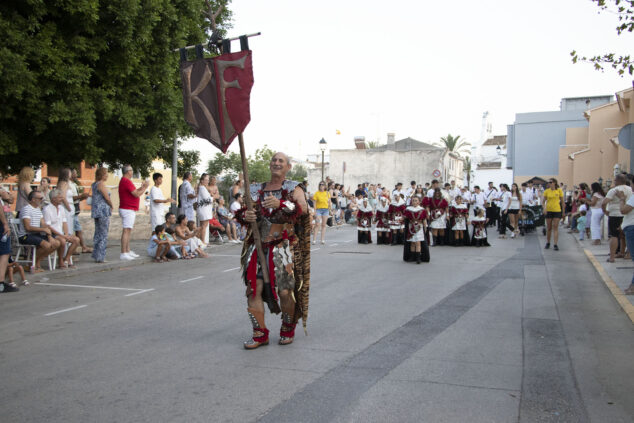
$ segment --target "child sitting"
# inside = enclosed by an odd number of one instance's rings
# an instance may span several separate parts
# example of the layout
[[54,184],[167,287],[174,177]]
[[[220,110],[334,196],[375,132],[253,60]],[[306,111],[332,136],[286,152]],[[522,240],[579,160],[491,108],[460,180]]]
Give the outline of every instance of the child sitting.
[[19,272],[21,279],[21,285],[28,286],[30,285],[30,282],[26,279],[24,270],[22,266],[16,262],[15,263],[11,257],[9,257],[9,262],[7,266],[7,273],[9,281],[8,284],[13,287],[17,287],[14,280],[14,272]]
[[170,250],[170,244],[167,240],[165,236],[165,225],[157,225],[151,238],[147,250],[149,257],[154,257],[154,261],[157,263],[160,263],[168,261],[167,255]]
[[170,243],[170,254],[168,254],[168,258],[173,258],[169,256],[171,254],[177,259],[190,259],[196,256],[188,253],[186,247],[186,242],[181,240],[176,240],[175,236],[175,232],[173,228],[165,228],[165,236],[166,240]]
[[576,220],[577,224],[576,228],[579,232],[579,240],[582,241],[584,240],[584,235],[586,231],[587,218],[586,217],[586,210],[581,210],[579,215]]

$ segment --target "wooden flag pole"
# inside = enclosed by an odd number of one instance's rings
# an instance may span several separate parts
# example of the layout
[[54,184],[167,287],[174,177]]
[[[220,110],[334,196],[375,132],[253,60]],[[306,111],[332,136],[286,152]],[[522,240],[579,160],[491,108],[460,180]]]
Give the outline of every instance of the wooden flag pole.
[[[261,237],[257,222],[250,223],[259,262],[262,270],[263,282],[266,284],[270,283],[268,268],[268,266],[261,242]],[[247,157],[245,151],[244,142],[242,133],[238,134],[241,159],[242,163],[244,181],[245,185],[245,199],[248,212],[249,211],[254,211],[253,204],[250,192],[250,181],[248,171]]]

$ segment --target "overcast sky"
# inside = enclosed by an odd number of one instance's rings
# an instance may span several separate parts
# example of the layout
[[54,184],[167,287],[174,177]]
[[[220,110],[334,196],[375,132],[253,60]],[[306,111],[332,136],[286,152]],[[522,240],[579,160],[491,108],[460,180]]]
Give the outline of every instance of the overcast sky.
[[[631,77],[620,78],[611,70],[600,73],[587,64],[571,64],[569,52],[574,49],[587,55],[610,52],[632,54],[634,35],[628,33],[619,37],[616,33],[617,15],[598,12],[596,5],[589,0],[462,0],[429,2],[361,0],[315,1],[283,0],[232,0],[234,26],[229,32],[231,36],[262,31],[262,36],[249,39],[253,55],[255,81],[251,99],[251,121],[244,134],[248,154],[265,144],[276,150],[282,150],[299,159],[319,152],[318,142],[323,137],[333,149],[354,148],[353,137],[359,135],[385,143],[387,132],[395,132],[397,140],[408,137],[431,143],[450,133],[474,142],[479,142],[483,111],[489,111],[494,134],[506,134],[506,125],[514,122],[515,113],[558,110],[560,98],[610,94],[632,86]],[[205,163],[217,150],[204,140],[197,139],[186,142],[185,149],[199,149]],[[230,150],[238,151],[237,138]]]

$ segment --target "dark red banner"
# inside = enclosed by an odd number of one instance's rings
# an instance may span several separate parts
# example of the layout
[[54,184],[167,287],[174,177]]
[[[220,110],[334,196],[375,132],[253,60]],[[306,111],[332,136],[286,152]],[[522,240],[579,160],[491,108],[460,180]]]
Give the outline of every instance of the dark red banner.
[[181,62],[181,76],[183,84],[183,93],[185,120],[193,128],[196,135],[209,141],[224,153],[238,134],[243,132],[250,120],[250,94],[253,84],[252,53],[250,50],[224,54],[213,58]]

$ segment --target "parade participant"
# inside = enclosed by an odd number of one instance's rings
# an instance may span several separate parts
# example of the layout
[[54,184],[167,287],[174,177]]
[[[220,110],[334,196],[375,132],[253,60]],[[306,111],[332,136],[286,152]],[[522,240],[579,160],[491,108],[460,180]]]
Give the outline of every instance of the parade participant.
[[254,210],[240,209],[235,218],[245,223],[257,223],[262,241],[262,246],[268,268],[269,282],[265,284],[257,253],[252,229],[250,227],[242,252],[241,261],[248,306],[247,310],[253,329],[253,337],[244,343],[245,349],[255,349],[269,343],[269,331],[265,325],[264,312],[265,302],[271,312],[276,314],[282,311],[282,321],[279,344],[286,345],[293,342],[296,323],[302,317],[305,329],[308,310],[308,293],[310,282],[310,222],[304,193],[297,182],[286,180],[286,175],[292,167],[286,154],[279,152],[272,156],[270,164],[271,178],[270,182],[251,184],[250,195],[254,202]]
[[411,198],[414,194],[416,190],[416,181],[412,180],[410,183],[410,187],[405,190],[405,200],[407,205],[411,205]]
[[[425,240],[425,228],[427,220],[427,211],[421,205],[421,200],[414,195],[411,199],[411,205],[404,210],[403,214],[406,225],[406,239],[404,243],[404,261],[415,260],[417,264],[421,264],[421,252],[424,244],[425,250],[427,247]],[[429,256],[427,249],[423,261],[428,262]]]
[[487,220],[484,209],[478,209],[476,215],[471,219],[471,223],[473,227],[473,234],[471,244],[473,246],[479,247],[482,246],[490,246],[487,239]]
[[361,244],[367,244],[372,243],[371,234],[373,214],[372,208],[367,198],[364,198],[359,200],[357,215],[358,243]]
[[535,204],[535,195],[533,189],[528,189],[528,184],[526,183],[522,183],[521,186],[521,203],[523,207],[523,208],[528,207],[534,206]]
[[554,241],[554,250],[559,250],[557,243],[558,241],[558,234],[559,222],[562,216],[562,211],[564,208],[564,196],[563,191],[559,187],[556,179],[553,178],[549,180],[549,188],[545,190],[543,194],[542,203],[546,217],[545,219],[547,230],[547,242],[544,248],[546,249],[550,248],[551,234]]
[[436,188],[434,191],[433,197],[429,200],[428,205],[431,222],[430,225],[432,231],[433,241],[433,245],[439,245],[440,242],[445,242],[443,240],[448,217],[448,202],[444,199],[440,189]]
[[474,188],[474,192],[471,198],[471,202],[474,206],[474,215],[478,215],[478,209],[482,209],[485,210],[485,196],[483,192],[481,191],[480,187],[476,185]]
[[484,191],[484,198],[486,213],[487,220],[489,226],[493,225],[495,221],[494,216],[496,209],[494,201],[497,196],[497,191],[494,186],[492,182],[488,182],[488,187]]
[[461,190],[456,184],[455,180],[451,180],[450,182],[449,193],[453,201],[456,197],[462,195],[462,191]]
[[403,212],[406,207],[405,202],[402,196],[398,193],[393,195],[393,200],[390,205],[389,210],[390,221],[391,237],[391,245],[402,244],[404,243],[403,235],[404,231],[403,216]]
[[433,197],[435,190],[435,189],[439,188],[439,181],[435,179],[431,181],[431,187],[427,189],[427,197],[431,199]]
[[454,246],[465,245],[468,240],[467,225],[467,220],[469,212],[467,205],[463,201],[461,196],[457,196],[450,210],[452,229],[454,236]]
[[443,188],[442,191],[443,198],[449,203],[447,204],[451,204],[454,199],[451,192],[451,187],[449,183],[445,183]]
[[389,210],[390,206],[389,199],[382,195],[379,198],[379,202],[376,209],[375,219],[377,234],[377,245],[384,244],[390,244],[390,235],[391,231],[390,222]]

